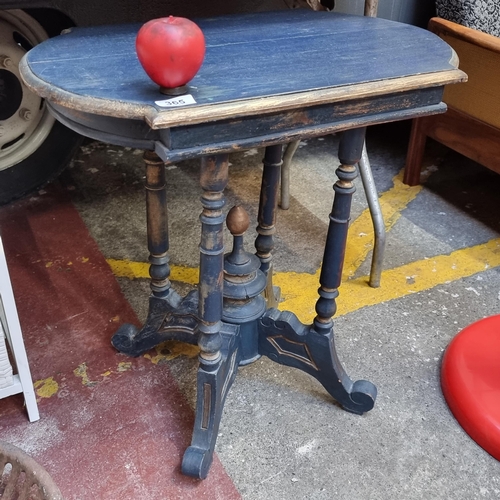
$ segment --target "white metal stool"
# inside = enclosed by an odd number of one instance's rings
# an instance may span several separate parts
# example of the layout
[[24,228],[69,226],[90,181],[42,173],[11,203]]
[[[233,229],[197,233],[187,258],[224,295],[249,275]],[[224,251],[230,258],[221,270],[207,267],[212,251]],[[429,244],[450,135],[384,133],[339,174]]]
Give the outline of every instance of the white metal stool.
[[[32,380],[17,311],[4,251],[0,236],[0,399],[23,392],[29,419],[32,422],[40,419]],[[5,339],[6,337],[18,373],[14,374],[9,360]]]

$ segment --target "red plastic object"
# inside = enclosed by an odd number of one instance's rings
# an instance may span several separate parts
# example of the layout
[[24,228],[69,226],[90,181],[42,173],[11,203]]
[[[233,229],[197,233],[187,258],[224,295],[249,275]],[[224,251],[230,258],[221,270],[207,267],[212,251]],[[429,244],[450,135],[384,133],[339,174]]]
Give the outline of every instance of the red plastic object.
[[478,444],[495,458],[500,461],[500,314],[480,320],[465,328],[452,340],[444,355],[441,371],[441,385],[446,400],[453,414],[463,428]]
[[136,50],[138,58],[145,71],[152,80],[163,88],[175,88],[183,86],[194,77],[202,65],[205,53],[205,39],[202,31],[195,23],[185,18],[171,16],[152,20],[141,26],[136,39]]

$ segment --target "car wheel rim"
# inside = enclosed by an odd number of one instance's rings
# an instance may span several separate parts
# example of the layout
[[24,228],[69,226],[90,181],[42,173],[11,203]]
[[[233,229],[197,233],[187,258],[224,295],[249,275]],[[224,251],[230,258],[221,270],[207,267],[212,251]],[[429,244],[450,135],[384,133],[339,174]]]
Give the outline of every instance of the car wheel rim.
[[54,123],[54,119],[48,111],[44,101],[26,88],[20,77],[19,70],[19,61],[30,48],[47,39],[48,35],[38,22],[21,10],[6,10],[0,12],[0,170],[5,170],[23,161],[35,152],[42,144],[50,132]]

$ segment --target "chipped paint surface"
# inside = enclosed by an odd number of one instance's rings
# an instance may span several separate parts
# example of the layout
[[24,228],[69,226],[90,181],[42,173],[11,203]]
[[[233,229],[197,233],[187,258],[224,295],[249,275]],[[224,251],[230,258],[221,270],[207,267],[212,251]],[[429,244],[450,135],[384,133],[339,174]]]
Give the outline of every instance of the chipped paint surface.
[[166,341],[155,347],[156,355],[145,354],[144,357],[156,365],[176,358],[182,355],[186,356],[189,358],[193,358],[197,356],[199,352],[199,348],[195,345],[187,344],[176,341]]
[[34,382],[35,394],[41,398],[49,398],[53,396],[57,393],[59,389],[59,385],[57,381],[56,382],[52,376],[42,380],[38,380]]
[[76,376],[82,378],[82,385],[84,385],[88,387],[92,387],[96,385],[97,385],[98,381],[91,381],[87,373],[87,369],[88,369],[86,364],[85,362],[81,364],[73,371],[73,372]]

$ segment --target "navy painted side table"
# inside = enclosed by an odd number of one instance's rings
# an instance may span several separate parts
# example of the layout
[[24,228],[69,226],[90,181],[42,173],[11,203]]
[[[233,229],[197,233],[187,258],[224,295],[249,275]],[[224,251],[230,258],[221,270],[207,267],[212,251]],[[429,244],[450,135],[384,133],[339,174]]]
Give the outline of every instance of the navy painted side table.
[[[200,71],[190,83],[187,95],[168,100],[147,77],[136,59],[134,43],[138,25],[74,29],[69,33],[46,41],[29,52],[20,66],[27,87],[46,99],[52,112],[61,122],[84,135],[107,142],[145,150],[148,238],[151,284],[148,320],[140,329],[124,324],[111,339],[116,349],[135,357],[165,340],[172,338],[200,346],[195,427],[191,445],[183,456],[183,473],[204,479],[210,467],[224,401],[239,367],[265,355],[276,362],[301,369],[318,379],[328,392],[347,410],[361,415],[374,407],[376,387],[364,379],[353,382],[343,370],[334,347],[333,321],[341,276],[356,169],[368,125],[443,112],[446,106],[441,102],[443,85],[465,80],[452,50],[435,35],[414,27],[380,19],[298,10],[212,18],[198,21],[207,39],[206,59]],[[296,139],[314,137],[342,130],[335,193],[326,242],[314,322],[304,326],[292,312],[278,312],[272,293],[272,255],[282,144]],[[200,179],[202,194],[200,261],[200,282],[197,290],[181,298],[171,287],[169,278],[165,164],[201,156]],[[234,238],[233,249],[225,254],[223,243],[224,189],[228,180],[228,154],[236,150],[266,146],[259,210],[255,255],[243,250],[242,235],[250,225],[244,209],[235,206],[227,215],[227,225]]]

